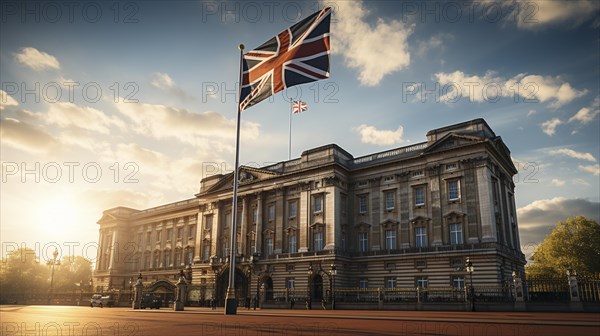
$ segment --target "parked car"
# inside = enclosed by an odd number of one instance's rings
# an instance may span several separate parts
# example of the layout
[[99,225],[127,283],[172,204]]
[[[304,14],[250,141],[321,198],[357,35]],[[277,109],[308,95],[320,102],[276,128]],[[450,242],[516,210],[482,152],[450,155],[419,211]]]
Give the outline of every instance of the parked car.
[[114,306],[114,302],[110,295],[102,296],[104,295],[98,294],[94,294],[90,300],[90,307],[98,307],[102,308],[106,306],[106,307],[110,307],[109,308]]
[[143,309],[147,308],[154,309],[160,309],[162,302],[161,298],[149,293],[147,293],[143,295],[141,308]]

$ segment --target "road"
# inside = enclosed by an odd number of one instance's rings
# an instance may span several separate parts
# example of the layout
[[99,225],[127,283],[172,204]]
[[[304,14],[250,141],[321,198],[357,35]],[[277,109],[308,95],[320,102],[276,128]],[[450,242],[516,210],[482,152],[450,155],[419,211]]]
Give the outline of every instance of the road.
[[599,314],[581,313],[477,312],[372,311],[274,310],[253,310],[239,309],[237,315],[224,315],[222,309],[214,311],[204,308],[187,308],[183,313],[164,308],[160,310],[133,310],[126,308],[101,308],[58,306],[0,306],[1,336],[102,335],[106,336],[199,335],[233,335],[237,336],[272,335],[302,335],[306,336],[327,335],[457,335],[547,336],[556,335],[600,336],[600,323]]

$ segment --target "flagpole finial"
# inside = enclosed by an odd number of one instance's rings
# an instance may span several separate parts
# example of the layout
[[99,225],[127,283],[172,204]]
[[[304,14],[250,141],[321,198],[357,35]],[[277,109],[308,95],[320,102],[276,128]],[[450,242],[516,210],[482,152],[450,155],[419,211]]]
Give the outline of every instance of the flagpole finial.
[[244,50],[245,48],[244,44],[239,44],[238,48],[241,50]]

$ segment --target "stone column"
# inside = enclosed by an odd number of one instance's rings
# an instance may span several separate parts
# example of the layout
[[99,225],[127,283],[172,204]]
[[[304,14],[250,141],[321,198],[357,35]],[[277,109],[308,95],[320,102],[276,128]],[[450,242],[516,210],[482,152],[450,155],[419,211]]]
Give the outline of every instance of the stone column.
[[142,309],[142,305],[143,289],[144,286],[142,282],[142,277],[141,272],[138,277],[137,281],[134,287],[135,287],[134,297],[132,307],[132,309]]
[[176,311],[183,311],[184,309],[184,304],[186,300],[186,296],[187,282],[183,270],[181,270],[179,275],[179,279],[177,283],[176,284],[176,299],[173,308]]
[[578,284],[577,275],[576,271],[571,272],[567,270],[568,282],[569,286],[570,304],[570,311],[583,311],[583,305],[581,301],[579,291]]
[[260,254],[262,250],[262,241],[263,237],[262,234],[263,228],[262,230],[263,212],[262,214],[263,206],[263,202],[262,193],[258,193],[257,200],[257,217],[256,228],[255,245],[256,253]]

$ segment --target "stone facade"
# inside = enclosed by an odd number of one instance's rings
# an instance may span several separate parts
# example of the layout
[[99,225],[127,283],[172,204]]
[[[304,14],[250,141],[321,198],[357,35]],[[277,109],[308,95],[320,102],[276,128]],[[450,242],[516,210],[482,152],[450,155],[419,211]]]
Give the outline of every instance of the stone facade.
[[[335,284],[336,288],[443,287],[464,286],[469,280],[464,269],[465,259],[469,257],[474,266],[473,281],[476,285],[499,285],[512,280],[512,271],[522,274],[525,260],[521,252],[515,206],[513,175],[517,173],[505,144],[482,118],[429,131],[425,142],[356,158],[334,144],[304,151],[300,158],[260,168],[241,167],[238,206],[236,279],[239,299],[257,297],[261,299],[279,290],[304,291],[318,301],[330,286],[332,264],[336,269]],[[99,289],[120,288],[127,289],[129,280],[141,272],[146,282],[166,281],[176,283],[180,269],[187,269],[192,285],[205,286],[198,300],[215,298],[222,302],[226,288],[231,227],[233,174],[205,177],[195,198],[140,211],[122,207],[105,210],[100,221],[100,244],[93,284]]]

